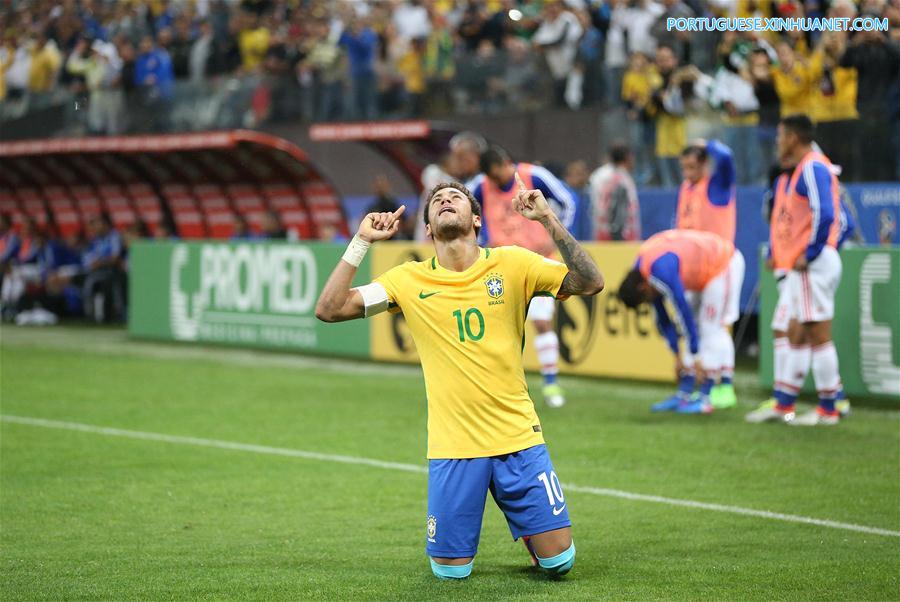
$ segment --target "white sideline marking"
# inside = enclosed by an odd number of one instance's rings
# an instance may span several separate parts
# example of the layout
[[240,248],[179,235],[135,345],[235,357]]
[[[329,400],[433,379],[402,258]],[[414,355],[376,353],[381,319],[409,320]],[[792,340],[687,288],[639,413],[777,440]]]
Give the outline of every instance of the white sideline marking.
[[[9,415],[1,415],[0,419],[4,422],[49,428],[77,431],[110,436],[223,449],[331,462],[369,466],[378,468],[423,474],[427,474],[427,468],[420,465],[382,461],[363,457],[330,454],[209,439],[121,429],[78,423]],[[861,525],[719,504],[641,494],[612,489],[563,484],[566,490],[601,496],[656,503],[791,522],[891,537],[900,537],[900,531],[891,530]]]

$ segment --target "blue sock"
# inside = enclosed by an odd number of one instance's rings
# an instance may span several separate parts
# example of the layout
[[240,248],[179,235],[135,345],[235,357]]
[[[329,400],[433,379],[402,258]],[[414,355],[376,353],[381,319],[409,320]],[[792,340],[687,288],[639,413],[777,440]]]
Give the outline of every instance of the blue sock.
[[732,376],[728,376],[722,375],[720,379],[720,384],[723,385],[732,385]]
[[833,396],[829,397],[820,397],[820,406],[822,410],[829,414],[834,414],[836,410],[835,409],[835,403],[838,396]]
[[678,391],[681,396],[687,398],[692,394],[695,386],[695,377],[693,373],[685,373],[680,377]]
[[544,385],[546,386],[555,384],[557,380],[557,376],[556,372],[551,374],[545,374],[543,375],[544,381]]
[[700,386],[699,392],[701,397],[708,398],[710,394],[712,388],[714,384],[714,380],[711,378],[706,378]]
[[776,390],[774,392],[774,396],[777,402],[778,406],[785,408],[791,408],[794,406],[797,396],[798,395]]

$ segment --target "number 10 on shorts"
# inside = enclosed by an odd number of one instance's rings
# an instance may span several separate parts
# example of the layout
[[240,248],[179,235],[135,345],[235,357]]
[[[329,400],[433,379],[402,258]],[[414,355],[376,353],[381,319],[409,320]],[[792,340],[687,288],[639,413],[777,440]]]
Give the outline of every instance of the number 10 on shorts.
[[[551,470],[549,478],[546,472],[540,473],[537,478],[542,483],[545,488],[549,503],[553,508],[554,515],[559,515],[565,507],[564,498],[560,482],[555,472]],[[560,508],[556,508],[557,503],[562,504]]]

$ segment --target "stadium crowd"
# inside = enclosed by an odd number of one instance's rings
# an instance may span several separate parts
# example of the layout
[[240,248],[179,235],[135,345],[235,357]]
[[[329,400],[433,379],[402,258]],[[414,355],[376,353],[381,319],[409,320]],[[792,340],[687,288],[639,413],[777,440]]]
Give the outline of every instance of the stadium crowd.
[[[900,45],[900,2],[896,0],[397,0],[122,0],[8,0],[0,9],[0,120],[49,104],[63,91],[74,96],[72,118],[94,134],[256,125],[268,120],[301,119],[307,121],[387,118],[533,109],[551,105],[572,110],[593,104],[624,111],[637,164],[637,183],[673,186],[680,179],[676,159],[687,144],[686,117],[703,112],[716,120],[723,139],[736,150],[741,182],[761,182],[769,165],[777,117],[806,111],[818,122],[822,146],[844,167],[847,180],[886,180],[897,176],[900,136]],[[880,16],[892,22],[891,32],[683,33],[666,30],[666,18],[692,16]],[[860,162],[858,148],[864,139],[870,160]]]

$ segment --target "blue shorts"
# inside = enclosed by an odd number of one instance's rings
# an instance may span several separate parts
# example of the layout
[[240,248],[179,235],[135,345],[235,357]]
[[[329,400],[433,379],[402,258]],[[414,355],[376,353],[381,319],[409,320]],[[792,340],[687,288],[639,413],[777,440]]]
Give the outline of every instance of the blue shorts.
[[545,445],[541,444],[513,453],[492,457],[468,459],[429,460],[428,513],[426,524],[426,552],[430,557],[449,558],[474,557],[477,551],[488,490],[506,517],[513,539],[571,526],[563,493]]

